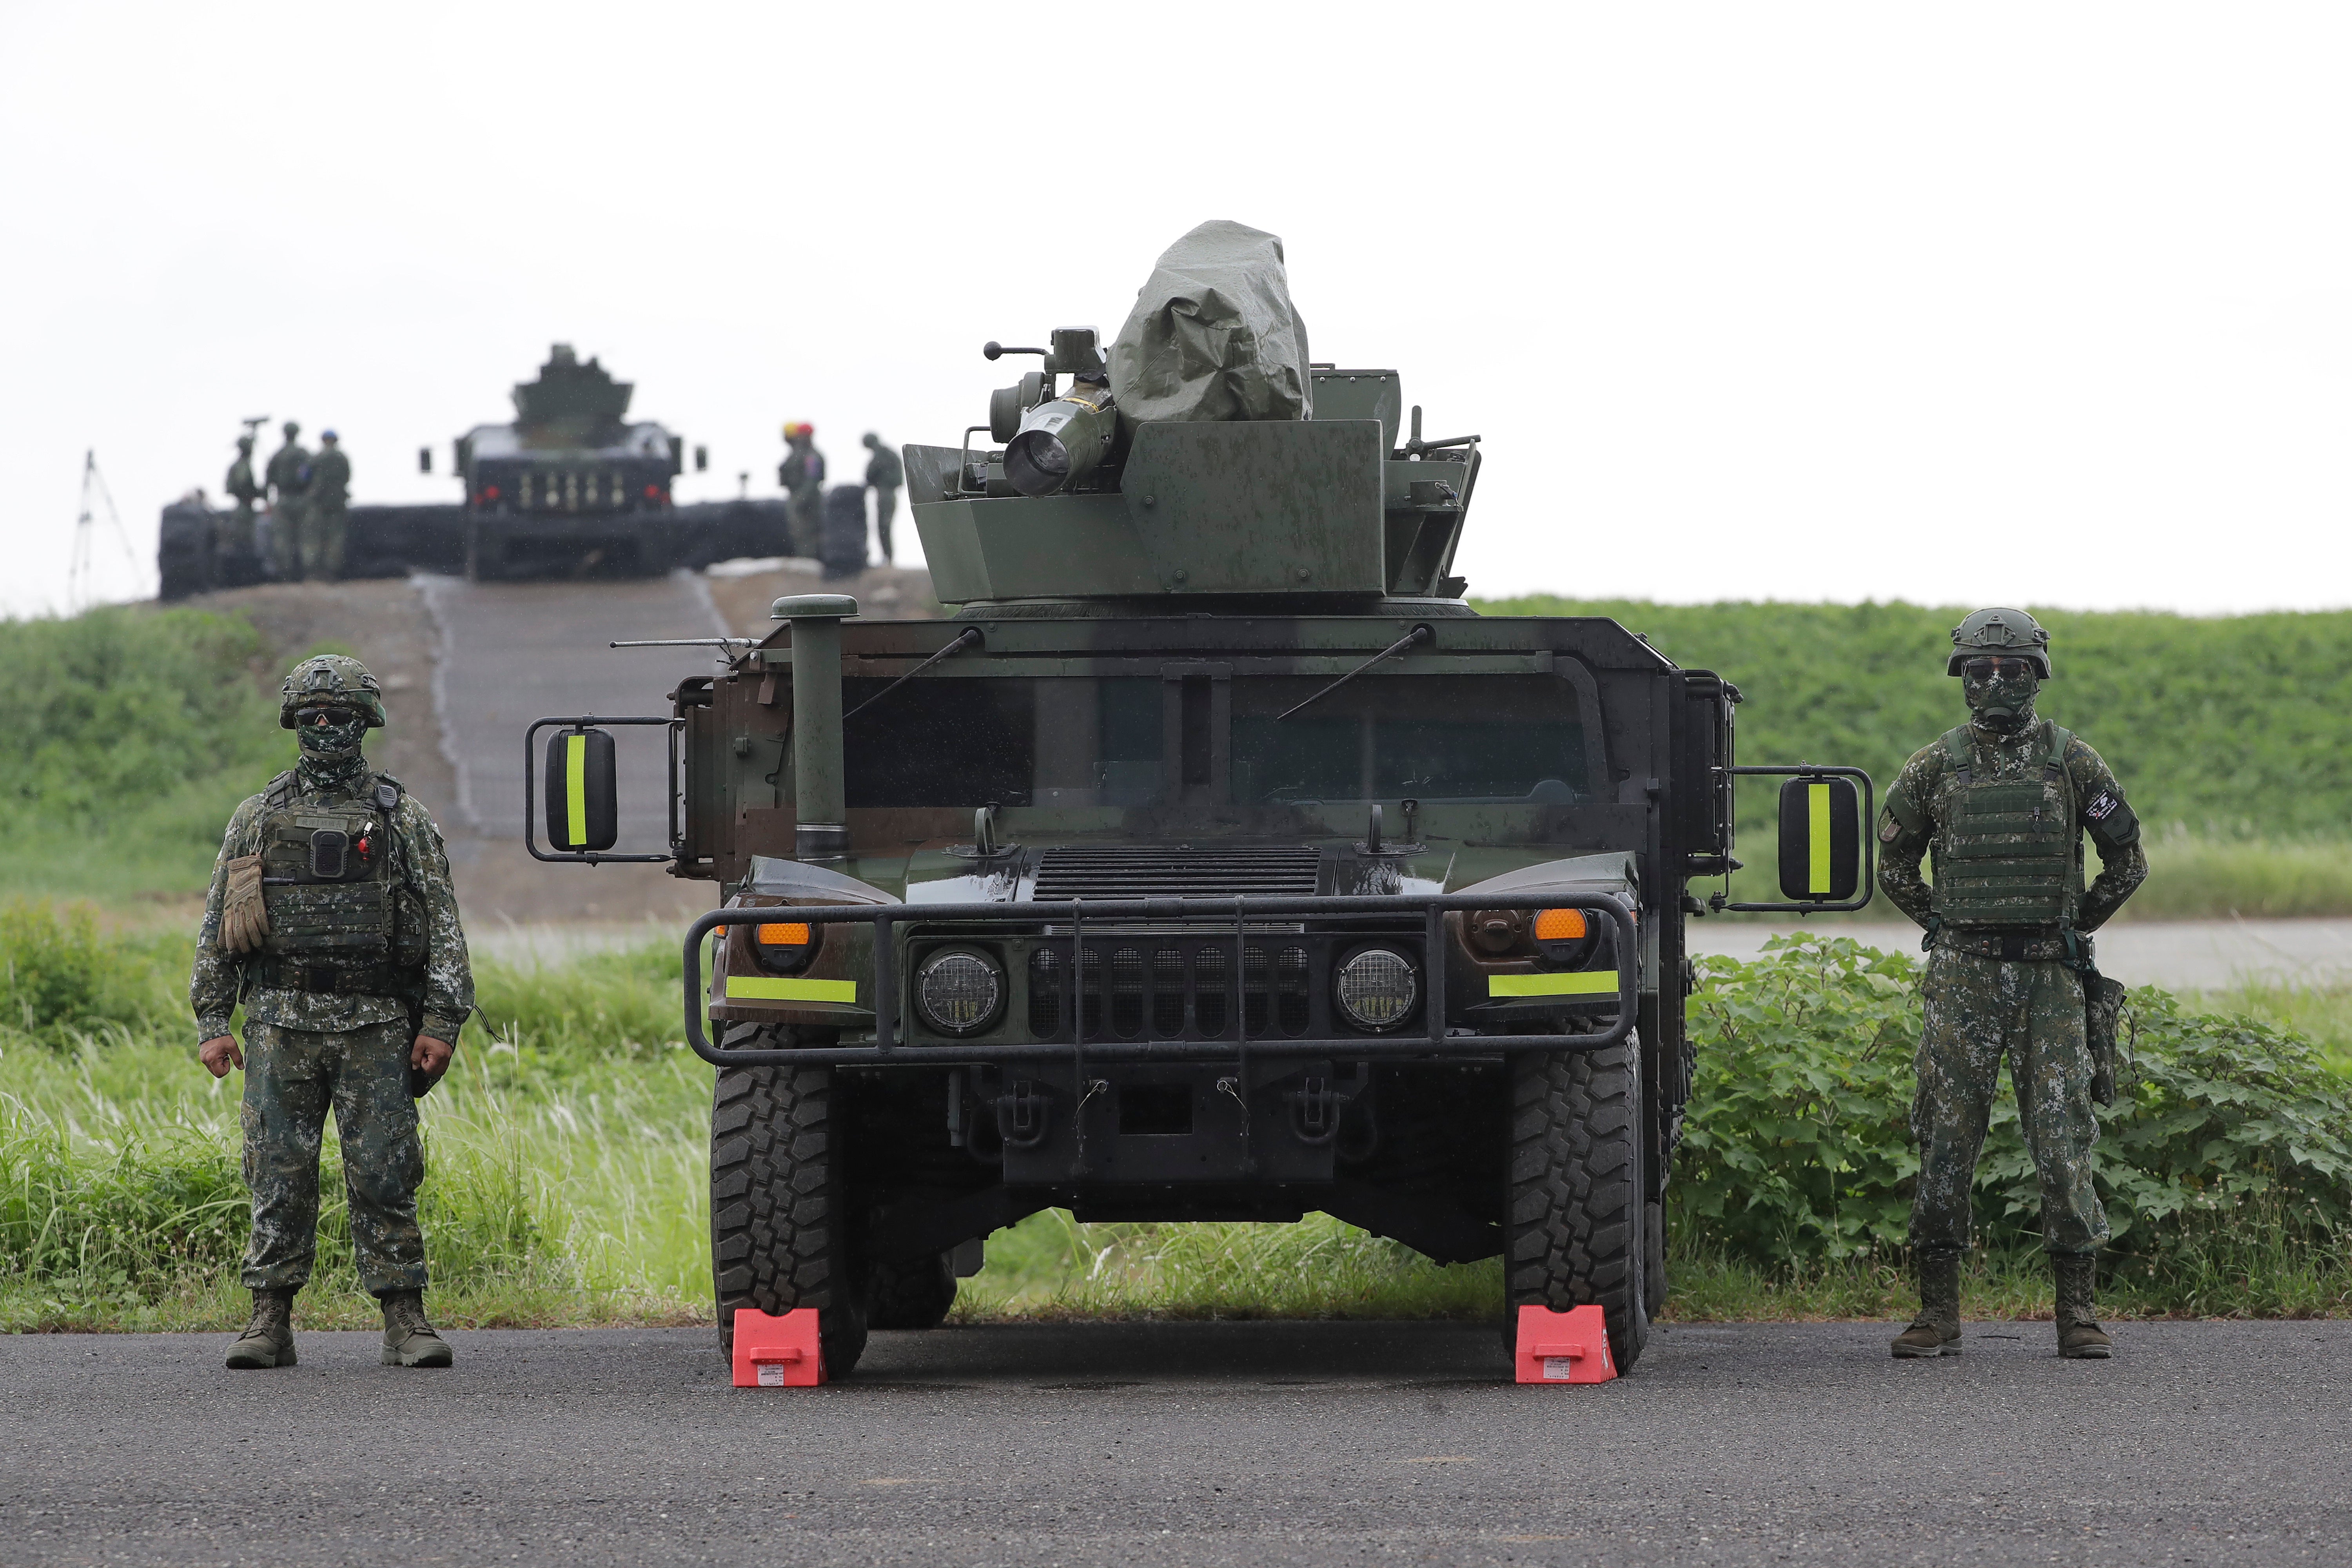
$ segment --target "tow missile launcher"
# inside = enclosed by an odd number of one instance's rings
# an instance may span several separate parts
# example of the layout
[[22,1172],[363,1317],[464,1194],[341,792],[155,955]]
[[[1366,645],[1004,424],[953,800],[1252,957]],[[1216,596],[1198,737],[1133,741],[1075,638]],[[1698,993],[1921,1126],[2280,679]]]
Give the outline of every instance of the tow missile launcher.
[[[1452,568],[1485,455],[1477,436],[1427,439],[1394,372],[1308,362],[1271,236],[1211,224],[1172,249],[1108,352],[1092,328],[1058,329],[1044,347],[984,350],[1039,359],[957,443],[905,447],[910,500],[947,621],[867,621],[837,595],[780,599],[772,635],[672,692],[671,730],[683,810],[662,859],[720,896],[684,944],[688,1039],[718,1070],[712,1139],[714,1261],[722,1344],[739,1310],[816,1309],[829,1375],[854,1366],[868,1330],[937,1324],[992,1232],[1049,1205],[1090,1220],[1291,1220],[1317,1209],[1448,1262],[1503,1256],[1507,1307],[1601,1305],[1618,1367],[1632,1367],[1666,1294],[1664,1204],[1691,1079],[1685,921],[1707,908],[1686,885],[1731,870],[1734,775],[1783,773],[1781,903],[1729,908],[1858,909],[1868,900],[1868,781],[1855,769],[1734,767],[1734,688],[1603,618],[1481,618]],[[545,860],[614,858],[612,745],[599,721],[553,717],[531,728],[526,763],[544,755]]]

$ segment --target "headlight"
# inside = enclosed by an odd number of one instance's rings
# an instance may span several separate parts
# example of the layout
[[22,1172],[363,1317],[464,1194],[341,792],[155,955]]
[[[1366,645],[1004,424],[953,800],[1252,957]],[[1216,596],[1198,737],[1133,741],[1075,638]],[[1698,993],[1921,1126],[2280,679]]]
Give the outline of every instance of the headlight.
[[915,990],[918,1005],[926,1021],[945,1033],[968,1035],[985,1026],[996,1017],[1005,992],[999,966],[979,953],[965,950],[948,950],[926,958],[918,968]]
[[1417,979],[1412,964],[1402,955],[1387,948],[1370,948],[1355,953],[1340,965],[1335,988],[1337,1003],[1349,1019],[1361,1028],[1382,1030],[1401,1025],[1411,1012],[1417,995]]
[[752,926],[753,947],[761,963],[770,969],[783,973],[792,973],[804,966],[814,949],[814,929],[810,923],[796,921],[768,921]]

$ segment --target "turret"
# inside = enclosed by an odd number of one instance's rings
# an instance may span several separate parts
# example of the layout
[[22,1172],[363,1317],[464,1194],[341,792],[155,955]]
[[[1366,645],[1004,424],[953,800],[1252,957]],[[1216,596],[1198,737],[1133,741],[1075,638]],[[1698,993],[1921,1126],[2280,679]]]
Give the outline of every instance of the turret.
[[1108,353],[1093,327],[1056,328],[1042,349],[986,344],[984,357],[1038,354],[1041,366],[990,396],[987,423],[970,426],[960,447],[909,445],[904,451],[913,512],[940,599],[957,605],[1121,601],[1126,609],[1161,608],[1171,596],[1286,602],[1297,610],[1353,611],[1381,600],[1458,600],[1464,584],[1450,570],[1480,461],[1476,437],[1423,441],[1418,407],[1402,444],[1402,394],[1395,371],[1347,369],[1308,360],[1305,329],[1289,302],[1279,240],[1234,223],[1204,223],[1165,252]]

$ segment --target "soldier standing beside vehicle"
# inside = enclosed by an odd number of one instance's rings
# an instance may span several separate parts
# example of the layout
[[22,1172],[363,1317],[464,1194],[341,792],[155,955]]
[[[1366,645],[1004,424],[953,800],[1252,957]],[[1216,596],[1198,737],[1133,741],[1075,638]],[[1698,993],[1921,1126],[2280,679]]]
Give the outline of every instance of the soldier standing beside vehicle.
[[269,552],[271,567],[280,581],[297,581],[301,575],[300,541],[303,525],[303,500],[310,467],[310,453],[299,443],[299,423],[289,419],[282,426],[283,444],[271,457],[264,472],[271,496]]
[[[280,724],[296,731],[299,763],[239,806],[226,829],[199,932],[189,995],[198,1021],[200,1059],[216,1078],[244,1067],[243,1171],[252,1196],[252,1226],[241,1277],[255,1297],[252,1320],[226,1355],[231,1369],[295,1365],[290,1302],[311,1274],[318,1214],[320,1138],[331,1106],[342,1151],[352,1239],[362,1284],[383,1302],[384,1365],[449,1366],[452,1354],[422,1310],[427,1272],[415,1197],[424,1172],[415,1101],[446,1070],[474,999],[468,956],[440,835],[427,812],[390,776],[371,771],[361,749],[367,730],[385,723],[378,683],[356,658],[321,655],[299,663],[282,686]],[[231,1012],[244,1003],[248,1059],[230,1032]]]
[[904,483],[904,469],[900,458],[883,443],[877,433],[867,432],[862,438],[862,444],[872,454],[866,468],[866,487],[875,493],[875,523],[882,561],[887,564],[895,563],[891,531],[899,491]]
[[307,523],[302,532],[304,578],[334,582],[341,577],[347,540],[348,503],[351,467],[348,456],[340,448],[338,433],[330,429],[321,432],[321,448],[310,464],[310,480],[304,499]]
[[[2090,745],[2034,712],[2038,685],[2051,675],[2047,633],[2023,611],[1992,608],[1971,613],[1955,631],[1947,673],[1961,678],[1970,720],[1910,758],[1890,792],[1879,824],[1881,890],[1927,931],[1924,1026],[1912,1121],[1921,1163],[1909,1231],[1923,1305],[1918,1318],[1891,1345],[1896,1358],[1959,1354],[1958,1267],[1970,1244],[1972,1184],[2002,1059],[2008,1058],[2024,1135],[2040,1176],[2045,1247],[2053,1264],[2061,1356],[2106,1359],[2113,1347],[2092,1311],[2097,1253],[2109,1230],[2095,1185],[2095,1045],[2086,1022],[2086,994],[2110,1010],[2116,990],[2092,968],[2089,935],[2114,914],[2147,875],[2137,820],[2111,772]],[[2101,852],[2101,874],[2084,889],[2082,837],[2087,832]],[[1933,851],[1934,885],[1920,879],[1920,859]]]
[[823,493],[826,469],[824,458],[813,446],[814,426],[805,422],[789,422],[782,427],[788,451],[779,468],[779,481],[789,496],[787,552],[793,556],[816,557],[821,550]]

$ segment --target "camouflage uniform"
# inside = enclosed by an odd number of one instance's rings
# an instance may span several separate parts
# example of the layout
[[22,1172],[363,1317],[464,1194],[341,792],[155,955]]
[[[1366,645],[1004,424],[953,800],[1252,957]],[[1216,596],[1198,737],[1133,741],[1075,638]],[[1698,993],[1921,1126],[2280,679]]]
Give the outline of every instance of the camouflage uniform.
[[[1926,1013],[1912,1123],[1922,1163],[1910,1227],[1915,1247],[1964,1252],[1970,1244],[1970,1194],[2000,1063],[2008,1058],[2025,1137],[2036,1161],[2043,1197],[2045,1247],[2057,1254],[2092,1253],[2107,1238],[2107,1225],[2093,1183],[2096,1121],[2092,1109],[2082,980],[2063,961],[2063,939],[1972,935],[1957,929],[1936,931],[1923,993]],[[1939,742],[1913,755],[1896,780],[1881,819],[1881,886],[1892,901],[1925,927],[1937,928],[1933,892],[1918,870],[1961,785],[1948,748]],[[2073,811],[2078,834],[2091,826],[2083,814],[2102,800],[2121,800],[2121,789],[2095,750],[2071,736],[2059,761],[2067,779],[2044,784],[2051,812]],[[2135,837],[2127,846],[2102,847],[2102,873],[2086,892],[2070,893],[2074,931],[2093,931],[2116,910],[2147,875],[2146,859]],[[1975,774],[1991,780],[2025,781],[2054,738],[2054,727],[2042,720],[2011,735],[1969,725]]]
[[905,481],[902,459],[873,433],[866,433],[862,442],[872,453],[866,469],[865,483],[875,494],[875,524],[882,559],[887,563],[894,562],[893,526],[899,491]]
[[[442,840],[426,809],[404,792],[391,816],[391,844],[402,901],[424,927],[421,1009],[413,1026],[410,1002],[397,995],[345,994],[258,984],[268,955],[230,953],[219,941],[229,862],[259,852],[269,810],[267,791],[242,803],[226,833],[198,937],[190,994],[200,1042],[229,1034],[231,1013],[241,998],[248,1026],[247,1078],[242,1119],[254,1216],[242,1279],[252,1289],[298,1289],[310,1274],[318,1203],[318,1161],[323,1121],[331,1105],[336,1115],[361,1279],[371,1293],[423,1289],[426,1274],[414,1198],[424,1171],[408,1074],[411,1043],[420,1033],[455,1045],[474,1002],[469,961]],[[381,776],[355,756],[339,767],[320,767],[307,756],[294,776],[291,807],[343,807],[370,799]]]
[[[1959,1353],[1958,1261],[1970,1245],[1974,1177],[2002,1060],[2009,1061],[2024,1136],[2040,1178],[2044,1246],[2056,1280],[2061,1355],[2105,1358],[2112,1343],[2091,1316],[2096,1255],[2109,1230],[2095,1188],[2094,1067],[2085,1020],[2088,935],[2116,912],[2147,874],[2137,822],[2113,774],[2091,746],[2033,713],[2038,681],[2048,674],[2047,635],[2022,611],[1981,610],[1956,628],[1948,672],[1962,676],[1972,721],[1913,755],[1890,790],[1879,824],[1881,890],[1928,931],[1924,1022],[1912,1123],[1921,1158],[1909,1232],[1921,1287],[1922,1314],[1892,1345],[1897,1358]],[[2084,836],[2099,845],[2102,871],[2084,889]],[[1920,879],[1920,860],[1934,853],[1934,887]]]
[[331,430],[322,436],[322,447],[310,463],[310,479],[304,498],[304,525],[300,532],[302,575],[309,580],[338,581],[342,575],[348,522],[348,495],[352,464]]
[[788,453],[779,468],[779,483],[788,493],[788,554],[802,557],[816,557],[820,554],[823,534],[822,514],[826,468],[824,457],[813,447],[813,428],[803,424],[787,426]]
[[249,434],[237,439],[238,456],[226,475],[224,489],[235,506],[221,526],[215,542],[215,582],[220,582],[219,561],[231,556],[241,561],[253,555],[255,542],[256,502],[267,493],[255,474],[251,459],[254,439]]
[[310,453],[299,443],[299,424],[289,421],[283,426],[284,444],[269,458],[264,478],[271,493],[269,552],[271,566],[280,581],[296,581],[301,577],[300,539],[304,524],[304,497],[310,468]]

